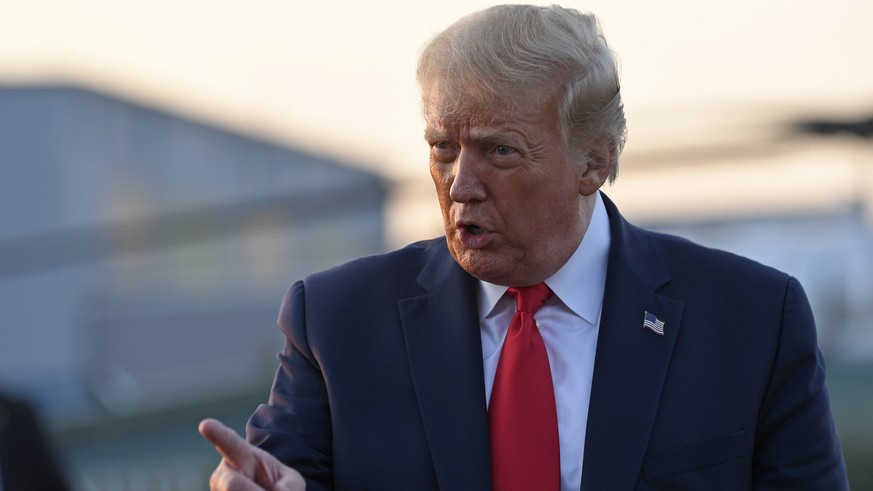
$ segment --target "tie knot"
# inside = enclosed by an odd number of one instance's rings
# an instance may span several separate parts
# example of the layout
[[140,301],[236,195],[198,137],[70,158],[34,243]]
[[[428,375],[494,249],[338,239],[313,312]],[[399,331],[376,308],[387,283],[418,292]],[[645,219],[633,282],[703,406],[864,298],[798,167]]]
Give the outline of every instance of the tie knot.
[[527,287],[509,287],[509,293],[515,297],[517,305],[517,311],[530,313],[532,315],[536,313],[548,299],[552,294],[552,290],[543,282]]

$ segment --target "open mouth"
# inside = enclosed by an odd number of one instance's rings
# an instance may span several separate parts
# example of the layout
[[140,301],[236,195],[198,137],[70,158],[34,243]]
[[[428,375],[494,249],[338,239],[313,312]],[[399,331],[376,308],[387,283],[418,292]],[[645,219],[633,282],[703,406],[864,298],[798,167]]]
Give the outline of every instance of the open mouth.
[[456,221],[457,240],[459,240],[459,244],[468,249],[481,249],[487,246],[490,242],[494,232],[470,222]]
[[475,225],[465,225],[464,228],[467,232],[473,235],[480,235],[484,233],[485,232],[482,228]]

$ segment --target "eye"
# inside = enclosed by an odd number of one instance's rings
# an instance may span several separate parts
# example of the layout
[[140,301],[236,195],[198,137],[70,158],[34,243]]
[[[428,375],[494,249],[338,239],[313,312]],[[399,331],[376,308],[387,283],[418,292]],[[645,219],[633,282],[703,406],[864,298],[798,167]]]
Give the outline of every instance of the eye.
[[487,157],[492,164],[493,165],[499,168],[512,168],[518,165],[523,156],[521,151],[516,147],[498,143],[491,143],[487,148]]
[[511,159],[515,159],[519,157],[521,153],[517,148],[512,146],[500,144],[494,144],[490,147],[489,151],[491,155],[502,160]]
[[512,147],[504,145],[498,145],[494,147],[495,154],[496,153],[502,156],[507,156],[512,154],[516,152],[516,150]]
[[434,159],[439,162],[450,162],[454,160],[457,152],[455,145],[448,141],[442,140],[430,142],[431,154]]

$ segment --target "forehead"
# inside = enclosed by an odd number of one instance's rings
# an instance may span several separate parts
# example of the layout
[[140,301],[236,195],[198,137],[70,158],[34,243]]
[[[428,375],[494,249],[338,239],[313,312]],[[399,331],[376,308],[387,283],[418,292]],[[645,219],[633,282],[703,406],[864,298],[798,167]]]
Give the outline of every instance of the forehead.
[[551,129],[557,127],[557,107],[550,92],[521,89],[498,95],[477,95],[455,92],[450,95],[434,90],[424,94],[422,102],[424,117],[429,129],[443,128],[450,129],[461,127],[510,127],[518,125],[529,126],[533,125]]

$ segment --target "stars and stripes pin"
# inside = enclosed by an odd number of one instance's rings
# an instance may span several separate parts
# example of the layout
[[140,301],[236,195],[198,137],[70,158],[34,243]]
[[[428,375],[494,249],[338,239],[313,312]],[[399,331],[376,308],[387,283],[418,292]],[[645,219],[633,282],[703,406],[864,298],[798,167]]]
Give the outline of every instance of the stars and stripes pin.
[[658,335],[663,336],[665,335],[664,330],[665,322],[659,319],[654,315],[645,310],[644,317],[643,326]]

